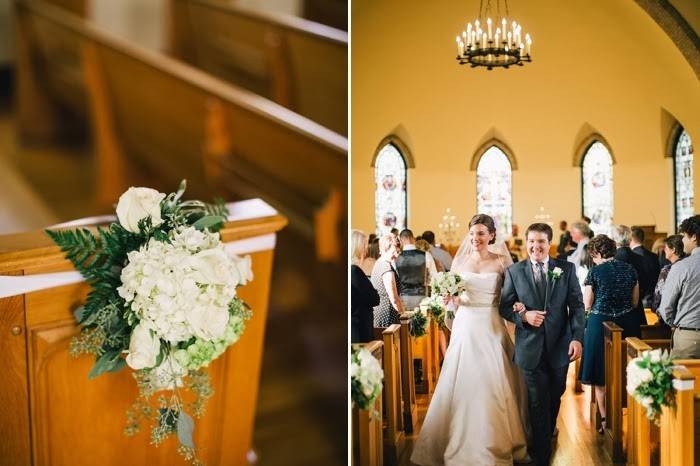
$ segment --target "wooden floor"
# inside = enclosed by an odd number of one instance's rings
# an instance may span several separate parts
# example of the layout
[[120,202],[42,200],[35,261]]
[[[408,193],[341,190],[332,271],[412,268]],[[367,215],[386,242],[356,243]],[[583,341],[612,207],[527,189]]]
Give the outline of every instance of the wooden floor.
[[[559,435],[556,441],[551,466],[593,466],[614,465],[603,446],[603,437],[591,429],[589,419],[589,395],[587,391],[578,394],[573,391],[574,379],[574,365],[570,366],[567,382],[567,389],[563,397],[558,421]],[[399,466],[412,466],[410,455],[419,430],[407,438],[407,446],[399,461]],[[419,422],[421,426],[428,406],[428,395],[418,395]]]
[[[288,229],[279,234],[275,258],[268,324],[266,331],[254,440],[259,466],[327,466],[344,465],[347,461],[347,366],[346,360],[347,322],[347,273],[344,265],[326,266],[315,262],[311,245]],[[9,104],[0,98],[0,234],[37,229],[62,221],[111,212],[100,212],[93,200],[95,189],[91,176],[93,163],[91,146],[86,143],[51,146],[26,146],[17,142]],[[133,186],[140,182],[130,180]]]

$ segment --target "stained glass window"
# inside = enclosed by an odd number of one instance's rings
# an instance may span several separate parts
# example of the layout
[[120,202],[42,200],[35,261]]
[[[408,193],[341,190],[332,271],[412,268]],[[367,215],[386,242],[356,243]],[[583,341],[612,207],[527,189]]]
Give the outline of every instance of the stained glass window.
[[613,175],[612,158],[606,147],[601,142],[594,142],[584,156],[582,165],[583,185],[583,214],[591,219],[591,228],[595,234],[610,234],[613,217]]
[[685,219],[694,215],[694,192],[693,169],[693,147],[691,139],[686,131],[682,131],[675,148],[675,191],[676,213],[676,222],[678,226]]
[[388,143],[380,150],[375,163],[375,182],[376,186],[375,197],[375,210],[376,230],[378,235],[389,232],[393,228],[397,228],[399,231],[406,228],[407,197],[406,190],[406,182],[407,168],[403,156],[394,144]]
[[492,146],[481,156],[477,168],[477,212],[487,214],[493,217],[496,224],[497,238],[504,239],[510,236],[512,225],[512,179],[511,164],[504,152],[496,146]]

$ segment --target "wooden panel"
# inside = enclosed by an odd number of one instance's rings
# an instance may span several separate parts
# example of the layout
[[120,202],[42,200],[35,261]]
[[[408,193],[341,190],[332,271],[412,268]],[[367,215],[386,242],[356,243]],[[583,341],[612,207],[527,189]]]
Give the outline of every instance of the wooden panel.
[[625,388],[625,372],[622,362],[622,356],[626,350],[622,344],[622,328],[611,322],[603,322],[603,329],[604,333],[605,369],[606,420],[605,439],[606,447],[614,461],[624,461],[622,434],[622,414],[623,404],[622,399]]
[[[0,404],[3,408],[3,414],[0,418],[0,456],[2,463],[8,466],[23,466],[31,463],[29,424],[29,402],[28,398],[24,303],[24,296],[16,296],[0,299],[0,351],[2,355],[2,376],[3,380],[0,386]],[[12,275],[21,275],[17,273]]]
[[674,392],[674,408],[663,408],[661,419],[661,466],[689,466],[697,464],[698,452],[695,442],[697,434],[695,430],[700,414],[697,399],[700,388],[697,382],[700,375],[700,360],[674,360],[674,364],[678,365],[673,372],[673,377],[676,382],[680,382],[684,387]]
[[403,406],[401,386],[400,324],[395,324],[385,328],[374,328],[375,338],[383,340],[383,365],[384,377],[383,390],[384,424],[384,457],[386,462],[392,464],[397,462],[405,446],[403,428]]
[[401,332],[400,336],[401,346],[401,384],[403,404],[404,430],[407,434],[414,432],[418,424],[418,418],[414,371],[412,344],[410,333],[410,317],[401,316]]
[[[366,410],[359,409],[356,405],[352,407],[352,454],[354,462],[358,466],[383,466],[382,429],[382,396],[377,396],[375,403]],[[364,348],[371,352],[374,357],[381,363],[383,350],[383,341],[373,341],[365,344],[355,344],[352,348]]]
[[204,0],[173,0],[172,14],[177,16],[171,21],[177,27],[173,34],[187,34],[187,37],[173,36],[174,50],[182,53],[179,57],[215,76],[264,96],[342,135],[347,135],[347,73],[348,69],[347,34],[339,30],[293,17],[248,9],[229,3]]

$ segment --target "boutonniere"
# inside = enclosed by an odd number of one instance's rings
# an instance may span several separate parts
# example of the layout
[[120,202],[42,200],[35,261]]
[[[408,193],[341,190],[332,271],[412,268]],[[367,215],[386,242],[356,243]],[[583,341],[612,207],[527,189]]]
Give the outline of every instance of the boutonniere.
[[554,281],[558,280],[561,276],[563,274],[563,270],[559,267],[556,267],[552,270],[548,271],[548,276]]

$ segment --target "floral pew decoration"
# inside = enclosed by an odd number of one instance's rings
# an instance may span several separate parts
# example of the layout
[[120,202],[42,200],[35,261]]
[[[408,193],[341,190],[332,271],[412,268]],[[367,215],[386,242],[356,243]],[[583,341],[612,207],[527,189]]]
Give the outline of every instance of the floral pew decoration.
[[428,326],[429,322],[428,318],[427,313],[423,311],[419,308],[416,308],[412,311],[410,311],[411,318],[410,325],[410,330],[411,336],[418,338],[425,336],[428,330]]
[[669,353],[665,350],[657,349],[645,352],[640,356],[630,360],[627,366],[627,391],[639,404],[645,408],[647,418],[659,425],[660,416],[663,406],[672,407],[673,401],[672,373],[673,365]]
[[383,375],[383,371],[378,360],[373,356],[371,352],[364,348],[352,350],[350,376],[351,374],[351,395],[352,403],[360,409],[366,410],[373,406],[374,402],[381,393],[382,389]]
[[[46,231],[92,288],[85,303],[73,313],[81,332],[71,340],[70,354],[75,357],[85,354],[94,354],[95,364],[87,377],[94,378],[106,372],[116,372],[128,365],[133,371],[139,392],[138,398],[127,413],[126,435],[132,435],[139,431],[141,422],[150,419],[154,421],[151,431],[151,442],[156,445],[175,433],[179,441],[178,453],[194,464],[199,464],[192,438],[194,422],[191,416],[200,417],[204,414],[206,401],[214,394],[205,368],[240,338],[251,315],[250,309],[236,294],[236,289],[253,279],[250,256],[243,258],[226,253],[218,232],[226,220],[227,210],[223,203],[207,204],[200,201],[181,201],[186,185],[183,180],[177,193],[166,195],[150,188],[131,188],[120,197],[116,210],[118,221],[94,233],[87,229]],[[180,392],[189,389],[194,395],[194,400],[186,403]],[[150,403],[156,395],[156,410]]]

